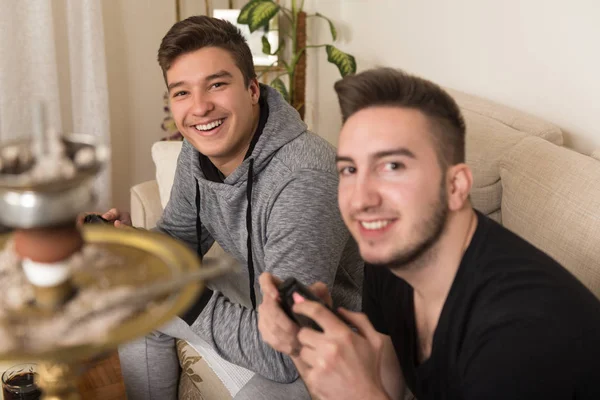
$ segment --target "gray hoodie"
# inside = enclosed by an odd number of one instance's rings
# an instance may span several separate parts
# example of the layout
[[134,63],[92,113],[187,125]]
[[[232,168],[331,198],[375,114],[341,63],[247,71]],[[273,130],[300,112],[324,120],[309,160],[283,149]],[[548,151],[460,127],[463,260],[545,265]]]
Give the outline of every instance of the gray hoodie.
[[363,274],[363,264],[356,245],[341,219],[337,203],[337,174],[335,166],[335,149],[323,139],[308,131],[298,114],[274,89],[261,85],[261,96],[266,96],[268,107],[268,119],[251,153],[236,170],[221,183],[208,180],[200,167],[198,151],[186,141],[182,145],[170,199],[157,226],[158,230],[180,239],[203,254],[216,242],[243,265],[243,273],[231,275],[212,282],[203,302],[203,309],[191,326],[193,331],[209,342],[224,359],[279,382],[291,382],[299,376],[290,358],[275,351],[262,341],[258,328],[256,307],[262,300],[257,278],[264,271],[283,279],[291,276],[308,285],[321,280],[330,288],[335,306],[342,306],[352,310],[360,310]]

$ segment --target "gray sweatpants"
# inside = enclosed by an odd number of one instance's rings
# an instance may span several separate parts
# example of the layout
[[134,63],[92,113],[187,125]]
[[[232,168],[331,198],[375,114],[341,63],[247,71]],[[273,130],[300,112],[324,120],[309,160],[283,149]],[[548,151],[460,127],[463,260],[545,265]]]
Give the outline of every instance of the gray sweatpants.
[[[175,342],[175,338],[186,340],[193,342],[195,334],[183,320],[177,318],[161,329],[162,332],[156,331],[119,347],[120,362],[128,400],[177,400],[178,383],[180,371]],[[266,379],[256,373],[241,390],[235,396],[235,400],[254,400],[267,399],[280,400],[311,399],[301,378],[290,384],[282,384]]]

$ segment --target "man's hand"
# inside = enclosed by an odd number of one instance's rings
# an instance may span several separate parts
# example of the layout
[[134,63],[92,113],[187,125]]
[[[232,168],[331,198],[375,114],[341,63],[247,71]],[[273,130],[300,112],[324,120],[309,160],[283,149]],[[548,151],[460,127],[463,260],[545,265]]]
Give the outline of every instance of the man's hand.
[[126,226],[131,227],[132,225],[131,217],[129,212],[122,212],[115,208],[113,208],[108,211],[102,215],[102,217],[114,223],[114,227],[124,227]]
[[[113,208],[108,211],[100,215],[105,219],[114,224],[115,227],[120,228],[127,227],[131,227],[132,225],[130,213],[120,211],[115,208]],[[77,220],[77,224],[81,226],[86,215],[93,214],[99,214],[92,212],[88,212],[82,214],[78,216]]]
[[324,329],[323,333],[305,327],[298,332],[298,340],[302,346],[296,365],[310,392],[321,399],[388,399],[387,395],[383,387],[379,369],[382,356],[383,336],[374,329],[366,315],[349,311],[341,308],[337,310],[345,320],[357,329],[357,334],[330,311],[316,302],[308,301],[296,301],[294,312],[303,314],[312,319]]
[[280,302],[279,293],[277,287],[282,281],[268,273],[263,273],[259,278],[260,287],[263,294],[263,299],[258,308],[258,328],[264,341],[277,351],[289,355],[297,355],[300,349],[299,343],[297,339],[297,335],[299,328],[297,324],[289,319],[280,306]]

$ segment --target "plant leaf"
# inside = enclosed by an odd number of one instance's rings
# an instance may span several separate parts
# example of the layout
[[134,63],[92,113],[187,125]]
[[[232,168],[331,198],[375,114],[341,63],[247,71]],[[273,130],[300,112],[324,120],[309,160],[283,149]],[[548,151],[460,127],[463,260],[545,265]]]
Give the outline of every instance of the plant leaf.
[[328,18],[321,14],[317,12],[315,15],[315,16],[320,17],[326,20],[329,24],[330,29],[333,40],[334,42],[337,38],[337,31],[332,21]]
[[271,53],[271,55],[275,55],[277,54],[284,49],[285,45],[285,42],[282,38],[279,43],[278,47],[275,51]]
[[274,51],[272,51],[271,45],[266,36],[267,35],[263,35],[262,38],[262,49],[263,53],[270,55],[276,55],[281,51],[283,50],[285,43],[286,42],[282,39],[279,43],[279,44],[278,48]]
[[249,24],[250,16],[254,8],[260,3],[266,1],[271,1],[269,0],[251,0],[241,9],[238,17],[237,22],[240,24]]
[[272,18],[279,12],[280,6],[270,0],[265,0],[258,2],[256,6],[251,10],[248,23],[249,29],[251,33],[262,27],[267,25]]
[[355,58],[351,55],[343,52],[335,47],[331,45],[326,45],[326,50],[328,57],[328,61],[336,65],[338,68],[342,77],[356,73],[356,63]]
[[262,49],[263,53],[268,54],[266,55],[271,55],[271,46],[266,35],[263,35],[261,41],[262,39]]
[[284,83],[280,78],[276,78],[270,83],[270,87],[271,86],[275,89],[283,96],[285,100],[289,102],[289,94],[286,87]]

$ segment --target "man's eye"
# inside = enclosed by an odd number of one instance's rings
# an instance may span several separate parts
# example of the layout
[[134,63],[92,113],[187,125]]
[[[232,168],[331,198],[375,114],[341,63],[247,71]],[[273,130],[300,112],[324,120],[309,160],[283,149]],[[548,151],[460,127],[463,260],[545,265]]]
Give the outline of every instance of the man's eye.
[[226,84],[223,82],[218,82],[213,84],[212,83],[211,88],[218,88],[223,86]]
[[184,91],[177,91],[179,92],[174,92],[172,96],[173,97],[177,97],[185,95],[188,92]]
[[397,170],[402,169],[405,167],[404,164],[397,162],[388,162],[387,164],[386,162],[384,169],[387,171]]
[[339,176],[340,175],[350,175],[355,173],[356,172],[356,168],[351,166],[345,166],[347,167],[342,167],[338,169]]

